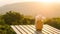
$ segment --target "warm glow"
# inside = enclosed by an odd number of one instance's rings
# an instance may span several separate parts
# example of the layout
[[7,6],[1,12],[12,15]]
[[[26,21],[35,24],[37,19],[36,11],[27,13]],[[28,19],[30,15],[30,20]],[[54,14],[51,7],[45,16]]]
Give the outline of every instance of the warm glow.
[[[22,10],[20,9],[20,11],[22,11],[22,13],[28,15],[28,14],[36,16],[37,14],[41,14],[45,16],[47,16],[50,17],[51,16],[51,17],[54,17],[54,16],[57,17],[57,16],[60,16],[60,0],[0,0],[0,7],[4,6],[3,6],[8,4],[20,3],[21,2],[25,4],[22,4],[18,8],[22,6],[23,9]],[[24,2],[28,2],[28,3],[24,3]],[[37,3],[33,3],[33,2],[37,2]],[[29,3],[29,2],[32,2],[32,3]],[[14,7],[16,9],[14,6],[11,6]],[[25,9],[24,7],[26,7]],[[18,6],[18,5],[17,5]],[[2,9],[1,10],[2,10]],[[16,10],[17,11],[17,10]],[[23,10],[23,11],[22,10]],[[3,12],[2,12],[3,13]],[[28,13],[27,13],[28,12]]]
[[27,0],[25,1],[30,1],[41,2],[60,2],[60,0]]
[[7,4],[13,3],[24,2],[59,2],[60,4],[60,0],[0,0],[0,6]]
[[45,2],[55,2],[55,0],[36,0],[34,1]]

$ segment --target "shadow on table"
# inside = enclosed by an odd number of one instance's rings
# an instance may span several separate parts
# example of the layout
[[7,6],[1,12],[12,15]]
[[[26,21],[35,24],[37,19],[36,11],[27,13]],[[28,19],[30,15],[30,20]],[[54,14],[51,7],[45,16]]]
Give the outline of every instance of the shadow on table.
[[42,31],[35,31],[34,34],[43,34]]

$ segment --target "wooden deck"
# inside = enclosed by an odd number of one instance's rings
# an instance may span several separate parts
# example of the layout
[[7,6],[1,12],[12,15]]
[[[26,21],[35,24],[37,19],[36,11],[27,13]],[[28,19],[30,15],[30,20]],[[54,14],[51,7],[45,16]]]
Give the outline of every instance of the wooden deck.
[[16,33],[19,34],[60,34],[60,30],[57,29],[53,27],[46,24],[42,26],[44,27],[43,28],[42,32],[38,31],[35,30],[35,25],[11,25],[11,26]]

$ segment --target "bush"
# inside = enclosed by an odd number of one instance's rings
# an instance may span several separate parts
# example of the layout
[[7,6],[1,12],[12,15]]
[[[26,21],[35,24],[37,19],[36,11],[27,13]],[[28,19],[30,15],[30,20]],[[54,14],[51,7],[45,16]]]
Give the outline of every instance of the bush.
[[8,25],[0,25],[0,34],[16,34],[12,28]]
[[12,25],[17,22],[18,22],[23,19],[23,15],[22,15],[19,13],[10,11],[8,12],[1,17],[4,19],[4,20],[6,24]]
[[36,22],[35,21],[34,19],[25,18],[23,19],[21,24],[24,25],[32,25]]
[[57,18],[53,18],[48,20],[44,23],[50,25],[58,29],[60,29],[60,17],[59,19]]
[[6,25],[4,24],[13,25],[23,25],[34,24],[35,23],[35,19],[26,18],[25,16],[19,13],[10,11],[9,12],[5,12],[7,13],[3,15],[0,15],[0,25]]

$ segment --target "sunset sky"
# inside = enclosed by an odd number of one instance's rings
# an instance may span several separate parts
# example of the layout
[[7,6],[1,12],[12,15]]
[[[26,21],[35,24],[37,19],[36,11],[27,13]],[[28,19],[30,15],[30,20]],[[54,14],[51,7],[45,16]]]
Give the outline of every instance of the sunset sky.
[[0,0],[0,6],[2,6],[8,4],[14,3],[23,2],[49,2],[47,3],[51,2],[49,3],[54,2],[60,2],[60,0]]
[[[4,5],[17,3],[24,2],[40,2],[40,5],[38,4],[34,6],[36,7],[32,6],[32,7],[34,10],[34,12],[35,10],[37,14],[42,13],[42,15],[49,16],[54,16],[58,17],[59,16],[60,18],[60,0],[0,0],[0,7],[4,6]],[[28,11],[30,10],[29,8]],[[33,11],[32,13],[34,13]],[[29,4],[28,3],[28,5],[29,5]],[[32,5],[32,4],[31,3],[31,5]],[[31,8],[31,7],[30,6],[30,8]],[[35,9],[36,8],[38,9]]]

